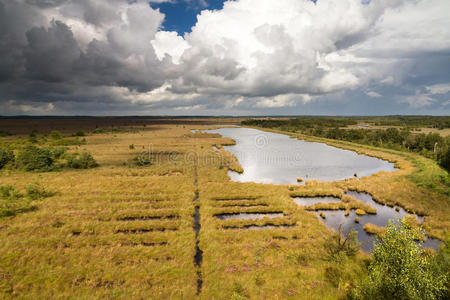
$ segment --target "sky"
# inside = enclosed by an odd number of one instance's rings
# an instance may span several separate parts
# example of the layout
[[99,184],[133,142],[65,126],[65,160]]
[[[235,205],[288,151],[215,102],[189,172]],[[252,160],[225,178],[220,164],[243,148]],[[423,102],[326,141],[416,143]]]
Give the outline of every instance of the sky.
[[0,0],[0,116],[19,115],[395,115],[399,114],[450,115],[450,0],[233,0]]

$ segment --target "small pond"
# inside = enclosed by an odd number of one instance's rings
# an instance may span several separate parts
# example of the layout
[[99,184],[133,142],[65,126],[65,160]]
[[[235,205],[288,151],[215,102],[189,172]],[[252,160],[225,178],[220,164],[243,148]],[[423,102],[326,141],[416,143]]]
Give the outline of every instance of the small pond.
[[297,178],[302,177],[304,181],[313,179],[324,181],[342,180],[346,178],[368,176],[383,171],[395,171],[394,164],[375,158],[364,155],[360,155],[355,152],[341,149],[321,143],[305,141],[291,138],[291,136],[247,128],[237,127],[233,128],[223,128],[206,131],[210,133],[217,133],[225,137],[233,138],[237,144],[233,146],[224,146],[224,148],[236,156],[244,171],[241,175],[229,170],[229,175],[233,181],[281,184],[297,184]]
[[[375,235],[366,233],[363,228],[365,224],[370,223],[383,227],[387,225],[390,219],[395,222],[409,214],[401,207],[398,211],[393,207],[386,206],[375,202],[369,194],[352,191],[348,191],[346,194],[364,202],[377,209],[377,214],[373,215],[369,214],[361,216],[357,216],[354,210],[350,211],[349,215],[345,217],[345,211],[341,210],[321,210],[315,211],[318,217],[326,226],[335,230],[338,230],[340,225],[343,233],[345,236],[349,231],[354,230],[358,232],[358,240],[362,243],[361,248],[370,253],[373,249],[373,242],[377,239]],[[294,201],[298,204],[307,206],[317,203],[337,202],[338,198],[329,197],[317,198],[294,198]],[[436,249],[441,244],[439,240],[428,237],[423,246]],[[424,218],[419,216],[415,216],[419,222],[423,222]],[[320,213],[325,214],[325,219],[320,217]],[[359,223],[355,223],[355,218],[359,217]],[[313,202],[304,202],[309,199],[313,199]],[[297,200],[301,199],[301,203]]]

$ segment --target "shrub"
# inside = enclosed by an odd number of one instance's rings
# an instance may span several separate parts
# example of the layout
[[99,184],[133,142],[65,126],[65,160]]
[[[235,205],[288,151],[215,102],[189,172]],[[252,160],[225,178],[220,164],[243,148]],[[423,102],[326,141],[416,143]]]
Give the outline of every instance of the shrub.
[[16,199],[22,197],[22,196],[14,187],[10,185],[5,185],[7,186],[0,186],[0,197],[3,199]]
[[63,136],[59,131],[55,130],[50,133],[50,138],[54,140],[58,140],[63,138]]
[[329,283],[330,282],[334,287],[338,287],[345,271],[342,265],[340,264],[333,263],[326,267],[325,272],[325,277]]
[[353,298],[362,299],[438,299],[443,297],[446,290],[445,284],[447,279],[445,274],[440,274],[434,270],[430,258],[422,254],[421,244],[414,241],[414,237],[417,236],[417,230],[410,227],[402,220],[400,224],[390,223],[385,234],[382,238],[378,238],[373,251],[373,260],[369,267],[369,274],[352,293]]
[[0,130],[0,137],[5,137],[13,135],[10,133],[11,132],[6,131]]
[[5,186],[0,186],[0,218],[4,217],[13,216],[17,214],[17,213],[29,211],[34,209],[35,207],[31,206],[29,200],[24,198],[23,195],[18,192],[14,187],[9,185]]
[[35,137],[29,137],[28,140],[30,143],[34,144],[38,143],[38,139]]
[[109,132],[105,129],[101,128],[97,128],[93,130],[92,133],[97,134],[99,134]]
[[71,168],[78,169],[86,169],[93,168],[98,166],[98,164],[89,152],[85,152],[81,153],[81,155],[77,153],[70,154],[67,158],[67,166]]
[[43,148],[39,148],[35,146],[29,145],[24,148],[18,155],[16,160],[18,168],[28,171],[38,170],[41,171],[48,171],[52,169],[54,161],[53,162],[52,153],[49,149]]
[[62,146],[77,145],[81,145],[86,144],[86,139],[84,138],[80,140],[79,137],[76,137],[72,138],[63,138],[55,140],[54,140],[50,143],[55,146]]
[[134,149],[135,149],[135,148],[134,144],[130,144],[129,147],[129,149],[132,149],[130,150]]
[[430,257],[431,267],[432,272],[438,276],[442,278],[445,283],[445,289],[442,295],[438,298],[446,299],[450,299],[450,279],[449,281],[450,273],[450,237],[448,233],[444,242],[444,246],[440,247],[435,255]]
[[14,154],[11,150],[7,149],[4,149],[0,148],[0,169],[2,169],[4,167],[9,163],[13,162],[14,160]]
[[151,165],[151,160],[149,156],[148,152],[144,151],[143,152],[134,158],[136,165],[141,166],[147,166]]
[[75,134],[75,136],[82,137],[86,136],[85,132],[81,130],[79,132],[78,130]]
[[47,191],[43,188],[39,186],[36,182],[35,184],[29,185],[26,189],[26,194],[24,195],[20,193],[12,186],[8,185],[4,186],[0,186],[0,218],[5,217],[12,216],[37,209],[37,207],[32,204],[32,200],[40,200],[54,194]]
[[40,200],[42,199],[53,195],[54,194],[47,191],[37,183],[35,183],[28,186],[27,185],[26,192],[26,196],[31,200]]
[[35,130],[33,130],[29,135],[29,139],[28,139],[30,143],[36,143],[38,142],[36,133],[38,132]]
[[54,158],[57,159],[61,158],[66,152],[67,148],[65,147],[58,147],[53,149],[52,148],[52,153]]
[[356,255],[359,251],[360,244],[357,238],[357,232],[352,230],[350,231],[344,236],[342,232],[341,226],[339,226],[338,232],[334,234],[331,240],[328,241],[325,245],[326,250],[329,255],[330,259],[339,261],[345,256],[351,257]]

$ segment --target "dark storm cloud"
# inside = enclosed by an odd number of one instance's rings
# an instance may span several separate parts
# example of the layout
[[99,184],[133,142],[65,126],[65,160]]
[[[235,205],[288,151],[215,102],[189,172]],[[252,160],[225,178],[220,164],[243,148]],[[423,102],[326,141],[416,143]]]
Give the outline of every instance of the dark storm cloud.
[[[394,111],[417,112],[449,110],[449,94],[429,87],[438,84],[450,84],[450,57],[448,21],[443,12],[448,5],[447,0],[431,0],[432,6],[426,0],[382,0],[362,3],[351,0],[298,1],[244,0],[226,2],[222,10],[202,11],[192,31],[184,36],[162,30],[164,15],[153,9],[146,0],[0,0],[0,103],[3,113],[84,113],[93,114],[120,113],[187,113],[194,111],[246,113],[287,113],[318,112],[335,113],[355,112]],[[413,30],[411,24],[423,24]]]
[[[144,3],[128,6],[124,1],[110,1],[108,5],[103,1],[40,1],[36,0],[18,1],[0,0],[0,94],[2,102],[12,99],[25,102],[31,100],[39,102],[71,102],[75,106],[77,101],[97,101],[108,98],[111,104],[115,102],[114,92],[106,92],[105,87],[124,87],[132,91],[146,92],[162,85],[166,79],[173,77],[177,70],[169,59],[158,60],[150,42],[164,17]],[[98,26],[109,25],[104,31],[104,40],[98,40],[94,37],[83,49],[73,32],[72,28],[65,23],[64,16],[59,20],[47,15],[47,10],[63,4],[74,5],[79,8],[73,11],[80,13],[85,22]],[[114,4],[126,5],[122,11],[127,17],[127,23],[120,22]],[[78,91],[89,91],[89,95],[84,93]]]
[[35,27],[25,33],[29,44],[23,50],[25,61],[26,77],[33,79],[50,82],[60,82],[70,80],[73,76],[73,67],[75,63],[80,57],[81,51],[69,27],[60,21],[52,21],[48,29],[42,27],[40,28]]

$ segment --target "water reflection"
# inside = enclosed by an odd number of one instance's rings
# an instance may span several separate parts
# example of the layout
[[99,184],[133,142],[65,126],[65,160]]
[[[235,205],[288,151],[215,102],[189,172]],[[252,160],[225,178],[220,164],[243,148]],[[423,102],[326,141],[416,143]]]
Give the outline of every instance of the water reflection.
[[[355,210],[350,211],[349,215],[345,217],[345,211],[341,210],[331,211],[333,210],[323,210],[315,211],[318,217],[326,226],[335,230],[338,230],[340,225],[343,233],[345,236],[350,230],[355,230],[358,234],[358,240],[362,243],[361,247],[364,251],[371,252],[373,249],[373,242],[377,239],[375,235],[366,233],[364,229],[364,224],[371,223],[384,228],[391,221],[397,223],[402,218],[409,214],[402,208],[397,208],[391,207],[375,202],[369,194],[365,193],[361,193],[354,191],[348,191],[346,194],[364,202],[377,209],[377,214],[373,215],[369,214],[361,216],[356,215]],[[336,202],[337,198],[329,197],[315,197],[317,198],[312,198],[314,203],[306,202],[310,205],[318,203]],[[422,247],[428,247],[436,249],[440,244],[439,239],[427,238]],[[308,198],[295,198],[294,201],[300,205],[304,205]],[[423,222],[424,217],[416,216],[416,217],[419,222]],[[322,212],[325,216],[325,218],[319,217]],[[359,220],[359,223],[355,223],[356,216]],[[298,203],[297,199],[301,199],[303,203]]]
[[341,202],[341,199],[333,197],[296,197],[293,199],[296,204],[303,206],[310,206],[319,203],[326,203]]
[[221,128],[214,130],[208,130],[207,133],[217,133],[225,137],[233,138],[237,144],[233,146],[224,146],[224,148],[236,156],[244,170],[244,174],[228,171],[232,181],[283,184],[297,184],[297,178],[301,177],[305,180],[315,179],[323,181],[339,180],[356,176],[360,177],[371,175],[380,171],[395,171],[394,164],[376,158],[360,155],[355,152],[332,147],[322,143],[310,142],[294,139],[286,135],[260,131],[255,129],[243,128]]

